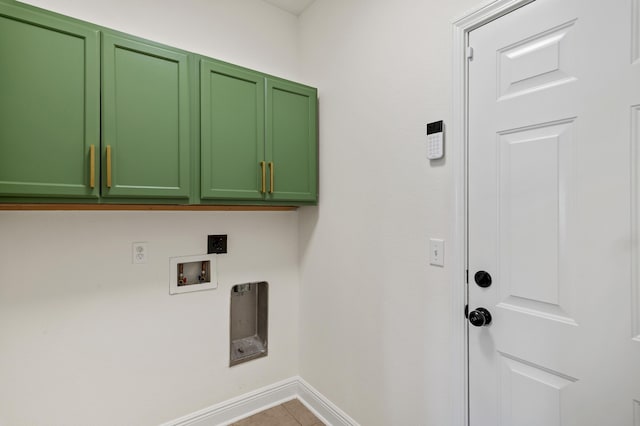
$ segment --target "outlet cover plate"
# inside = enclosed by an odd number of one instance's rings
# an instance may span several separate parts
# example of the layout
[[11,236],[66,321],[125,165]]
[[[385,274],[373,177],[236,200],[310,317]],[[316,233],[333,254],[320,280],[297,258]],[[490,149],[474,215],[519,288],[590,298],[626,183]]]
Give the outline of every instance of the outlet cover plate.
[[430,264],[436,266],[444,266],[444,240],[440,239],[436,239],[432,238],[430,241]]
[[143,264],[147,262],[148,254],[148,246],[147,242],[134,242],[132,245],[132,264]]

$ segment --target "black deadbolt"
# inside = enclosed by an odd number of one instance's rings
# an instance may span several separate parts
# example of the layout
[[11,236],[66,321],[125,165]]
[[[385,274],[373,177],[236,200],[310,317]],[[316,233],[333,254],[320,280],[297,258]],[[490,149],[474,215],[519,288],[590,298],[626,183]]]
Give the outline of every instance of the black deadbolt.
[[486,309],[481,307],[470,312],[468,318],[471,324],[477,327],[487,326],[491,323],[492,319],[490,312]]
[[492,283],[492,280],[491,276],[488,272],[484,271],[479,271],[474,274],[474,279],[477,285],[483,288],[489,287]]

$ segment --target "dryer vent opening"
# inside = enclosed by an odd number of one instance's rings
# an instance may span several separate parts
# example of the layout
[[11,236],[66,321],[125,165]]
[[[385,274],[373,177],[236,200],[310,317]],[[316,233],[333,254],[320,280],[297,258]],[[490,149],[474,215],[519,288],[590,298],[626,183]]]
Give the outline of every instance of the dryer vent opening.
[[232,287],[231,291],[230,328],[230,366],[232,366],[268,355],[268,282],[255,282],[253,283],[239,284]]

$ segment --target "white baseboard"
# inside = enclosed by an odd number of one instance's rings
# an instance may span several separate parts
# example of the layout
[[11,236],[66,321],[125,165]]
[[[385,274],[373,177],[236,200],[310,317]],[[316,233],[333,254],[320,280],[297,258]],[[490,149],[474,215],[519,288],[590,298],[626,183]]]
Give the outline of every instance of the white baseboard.
[[296,377],[297,383],[297,393],[296,397],[325,424],[331,426],[360,426],[357,422],[340,409],[309,384],[300,377]]
[[225,426],[244,418],[292,399],[297,398],[325,424],[331,426],[360,426],[357,422],[351,418],[301,378],[296,376],[212,406],[163,424],[160,426]]

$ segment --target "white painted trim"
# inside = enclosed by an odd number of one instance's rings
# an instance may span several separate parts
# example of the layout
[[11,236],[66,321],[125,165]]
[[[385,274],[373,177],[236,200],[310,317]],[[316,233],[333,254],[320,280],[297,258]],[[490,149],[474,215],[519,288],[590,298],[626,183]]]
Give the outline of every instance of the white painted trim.
[[360,426],[357,422],[340,409],[304,380],[298,377],[298,391],[297,396],[303,404],[327,425],[340,426]]
[[359,424],[331,402],[300,377],[296,376],[206,408],[166,423],[159,426],[225,426],[269,408],[290,400],[297,398],[326,425],[333,426],[359,426]]
[[[640,230],[640,224],[638,218],[640,212],[639,206],[640,200],[638,196],[640,170],[638,170],[638,165],[640,158],[640,151],[638,147],[637,141],[640,141],[640,105],[632,105],[631,110],[631,177],[632,175],[631,184],[631,223],[632,239],[637,240]],[[632,325],[632,338],[636,341],[640,341],[640,290],[638,286],[640,285],[640,272],[637,260],[640,254],[637,244],[632,244],[631,254],[632,252],[632,301],[631,308],[633,324]]]
[[452,313],[453,338],[452,355],[452,426],[469,426],[468,405],[468,350],[467,323],[462,312],[467,302],[467,288],[465,284],[467,261],[467,151],[468,131],[467,126],[468,86],[467,50],[469,35],[471,31],[535,0],[495,0],[468,13],[453,22],[452,64],[453,90],[451,135],[449,137],[452,155],[454,188],[453,194],[454,218],[452,265],[453,304]]

